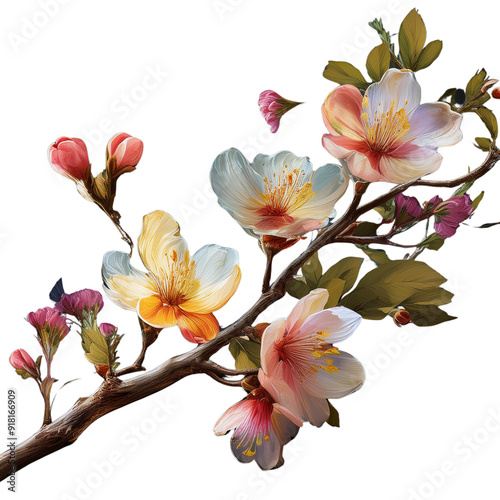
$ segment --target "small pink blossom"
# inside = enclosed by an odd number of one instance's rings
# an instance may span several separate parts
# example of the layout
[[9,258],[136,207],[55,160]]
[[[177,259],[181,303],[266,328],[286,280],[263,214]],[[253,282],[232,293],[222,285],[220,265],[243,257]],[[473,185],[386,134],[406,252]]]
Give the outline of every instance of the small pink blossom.
[[272,133],[276,133],[279,127],[281,117],[286,113],[301,103],[285,99],[275,92],[271,90],[266,90],[260,94],[258,103],[262,114],[267,123],[270,125]]
[[474,210],[470,196],[467,194],[463,194],[465,195],[453,197],[443,202],[438,196],[433,199],[437,206],[434,210],[435,222],[434,226],[437,234],[443,238],[448,238],[454,235],[460,224],[469,218],[472,214]]
[[12,353],[9,359],[10,364],[17,370],[25,371],[30,376],[36,379],[40,378],[40,375],[38,367],[35,362],[31,357],[26,351],[22,349],[18,349]]
[[411,225],[417,222],[422,215],[424,211],[417,198],[406,196],[400,193],[395,197],[395,208],[396,206],[394,221],[394,228],[400,228]]
[[284,446],[297,435],[302,422],[284,407],[276,403],[263,388],[256,388],[246,398],[229,408],[220,418],[215,425],[214,429],[215,435],[224,435],[232,429],[236,429],[231,439],[231,449],[236,458],[243,463],[249,463],[254,459],[261,469],[268,470],[283,465],[282,451]]
[[55,143],[50,146],[48,154],[50,162],[55,171],[62,175],[75,181],[85,181],[89,178],[90,172],[90,163],[86,146],[83,140],[77,138],[59,137]]
[[27,319],[30,324],[37,330],[37,338],[41,346],[48,363],[50,363],[61,341],[66,337],[69,332],[69,328],[64,317],[55,309],[49,307],[45,307],[34,312],[29,313]]
[[116,160],[116,169],[113,174],[116,176],[130,170],[138,164],[143,154],[143,142],[139,139],[122,132],[117,134],[109,140],[107,147],[107,152],[108,158],[114,157]]
[[287,319],[277,320],[267,327],[262,337],[261,352],[261,368],[258,375],[260,383],[276,402],[285,407],[302,420],[319,427],[329,418],[328,398],[340,398],[350,394],[357,390],[364,384],[365,372],[360,362],[349,354],[338,350],[333,344],[346,339],[354,332],[361,320],[361,316],[353,311],[343,307],[324,309],[329,297],[328,291],[324,289],[315,289],[298,302]]
[[59,301],[54,306],[56,310],[63,314],[67,314],[77,317],[81,322],[84,312],[90,313],[94,311],[96,315],[100,311],[101,311],[104,305],[103,299],[101,293],[97,291],[89,289],[85,289],[69,294],[64,293]]
[[117,329],[114,325],[107,323],[102,323],[99,325],[99,329],[103,336],[108,337],[115,333]]

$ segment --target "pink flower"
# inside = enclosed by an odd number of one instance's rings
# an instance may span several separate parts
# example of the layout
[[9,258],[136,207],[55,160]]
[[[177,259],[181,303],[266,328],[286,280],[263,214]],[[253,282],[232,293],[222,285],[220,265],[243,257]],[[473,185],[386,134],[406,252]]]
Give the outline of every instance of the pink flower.
[[421,90],[413,73],[408,70],[389,69],[380,81],[369,86],[364,97],[358,89],[351,85],[341,85],[328,95],[322,108],[323,120],[330,134],[323,135],[323,145],[333,157],[345,160],[352,175],[369,182],[382,181],[401,183],[415,179],[437,170],[442,162],[442,156],[436,152],[438,147],[454,145],[462,139],[460,127],[463,116],[451,110],[449,105],[443,102],[420,104]]
[[261,469],[268,470],[283,465],[282,451],[284,446],[297,435],[302,422],[285,408],[273,401],[266,391],[261,388],[256,388],[246,398],[229,408],[220,418],[215,425],[214,429],[215,435],[224,435],[232,429],[235,429],[231,442],[231,449],[236,458],[243,463],[249,463],[254,459]]
[[60,343],[66,336],[69,332],[69,328],[64,317],[60,315],[57,310],[49,307],[45,307],[34,312],[29,313],[27,319],[30,324],[37,330],[37,337],[48,363],[50,363]]
[[86,146],[83,140],[77,138],[59,137],[55,143],[50,146],[48,154],[50,162],[55,171],[62,175],[75,181],[85,181],[89,178],[90,172],[90,163]]
[[100,311],[101,311],[104,305],[101,293],[97,291],[89,289],[85,289],[69,294],[64,293],[59,301],[53,307],[62,314],[67,314],[77,317],[81,322],[84,312],[90,313],[94,311],[96,315]]
[[119,133],[110,139],[107,146],[107,153],[108,159],[114,157],[116,160],[116,170],[113,172],[115,176],[119,175],[127,171],[131,171],[139,162],[143,153],[143,143],[141,140],[124,133]]
[[435,217],[435,222],[434,227],[437,234],[443,238],[447,238],[453,236],[461,223],[468,219],[472,214],[474,210],[470,196],[467,194],[463,194],[465,195],[453,197],[448,200],[443,202],[439,197],[435,197],[433,200],[437,205],[433,213]]
[[287,319],[277,320],[267,327],[263,334],[261,348],[261,361],[262,367],[259,371],[259,379],[262,385],[275,401],[290,410],[294,415],[319,427],[329,418],[329,408],[326,398],[341,398],[359,389],[364,382],[365,373],[361,363],[349,354],[338,350],[333,344],[345,340],[354,332],[361,320],[361,316],[345,307],[336,307],[324,310],[329,295],[326,289],[315,289],[298,302]]
[[281,117],[286,113],[301,103],[285,99],[275,92],[271,90],[266,90],[260,94],[258,103],[262,114],[267,123],[271,126],[271,132],[276,133],[279,127]]
[[102,323],[99,325],[99,329],[103,336],[108,337],[115,333],[117,329],[114,325],[107,323]]
[[10,364],[18,371],[25,372],[29,376],[36,379],[40,379],[40,373],[38,367],[35,362],[31,357],[26,351],[22,349],[18,349],[12,353],[9,359]]

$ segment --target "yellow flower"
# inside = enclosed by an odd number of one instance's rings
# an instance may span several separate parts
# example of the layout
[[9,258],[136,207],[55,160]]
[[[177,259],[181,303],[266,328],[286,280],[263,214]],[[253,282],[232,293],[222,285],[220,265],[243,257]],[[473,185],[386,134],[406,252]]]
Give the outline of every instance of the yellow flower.
[[143,228],[138,240],[138,248],[141,259],[148,272],[144,273],[136,269],[131,265],[129,256],[125,253],[116,251],[106,253],[103,260],[102,273],[105,291],[112,300],[125,309],[136,310],[142,320],[156,328],[165,328],[178,325],[183,336],[188,340],[195,343],[203,343],[215,337],[219,331],[219,324],[213,313],[225,305],[236,291],[241,277],[237,251],[216,245],[207,245],[198,250],[191,258],[185,241],[180,234],[180,227],[171,215],[162,211],[156,211],[144,216]]

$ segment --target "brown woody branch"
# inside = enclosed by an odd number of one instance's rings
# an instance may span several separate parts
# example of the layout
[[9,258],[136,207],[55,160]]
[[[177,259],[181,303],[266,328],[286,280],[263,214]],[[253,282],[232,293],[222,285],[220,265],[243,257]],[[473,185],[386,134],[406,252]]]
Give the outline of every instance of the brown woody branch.
[[[250,334],[254,331],[251,326],[259,315],[272,304],[284,296],[286,285],[309,258],[325,245],[341,240],[361,215],[384,203],[400,193],[413,186],[454,187],[477,179],[487,173],[500,158],[500,151],[493,147],[482,165],[468,174],[451,181],[433,181],[415,180],[394,187],[388,193],[360,206],[361,199],[367,188],[366,184],[358,182],[355,186],[355,194],[352,202],[345,214],[330,226],[320,232],[303,253],[295,259],[247,312],[231,325],[223,329],[216,338],[188,352],[170,359],[151,371],[126,381],[113,377],[106,379],[93,395],[81,399],[65,414],[50,424],[44,426],[30,438],[16,447],[15,468],[19,470],[32,463],[75,442],[78,438],[93,422],[107,414],[162,390],[189,375],[200,373],[206,373],[228,383],[227,376],[243,375],[246,373],[221,367],[210,361],[210,357],[236,337]],[[11,475],[10,452],[5,452],[0,457],[0,481]],[[143,358],[138,360],[142,368]]]

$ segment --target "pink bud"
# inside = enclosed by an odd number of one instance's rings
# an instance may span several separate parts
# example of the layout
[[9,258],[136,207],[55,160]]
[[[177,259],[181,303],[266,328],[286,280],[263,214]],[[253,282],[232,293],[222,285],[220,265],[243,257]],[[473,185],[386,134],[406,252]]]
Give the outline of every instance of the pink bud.
[[83,319],[83,315],[85,311],[88,313],[95,312],[95,314],[101,311],[104,305],[103,299],[101,293],[97,291],[89,289],[85,289],[69,294],[64,293],[59,301],[55,304],[54,308],[62,314],[67,314],[77,317],[81,322]]
[[35,378],[38,376],[39,372],[38,368],[35,362],[31,357],[26,351],[22,349],[18,349],[12,353],[9,359],[10,364],[17,370],[24,370],[28,373]]
[[90,163],[87,150],[85,143],[81,139],[77,138],[60,137],[55,143],[50,146],[48,154],[50,163],[56,172],[73,180],[87,181],[90,171]]
[[271,90],[267,90],[260,93],[258,102],[261,113],[268,124],[271,128],[271,133],[276,133],[279,127],[281,117],[286,113],[301,103],[285,99],[275,92]]
[[471,198],[468,194],[463,194],[465,195],[453,197],[445,201],[440,203],[434,211],[435,221],[434,227],[437,234],[443,238],[448,238],[454,235],[461,223],[468,219],[473,214],[474,210]]
[[116,161],[116,169],[115,174],[119,174],[121,170],[127,167],[135,167],[139,162],[142,156],[143,150],[143,143],[141,140],[124,133],[119,133],[109,140],[107,147],[107,152],[108,158],[115,157]]
[[107,337],[111,335],[116,332],[117,328],[113,325],[108,323],[100,323],[99,328],[103,336]]

